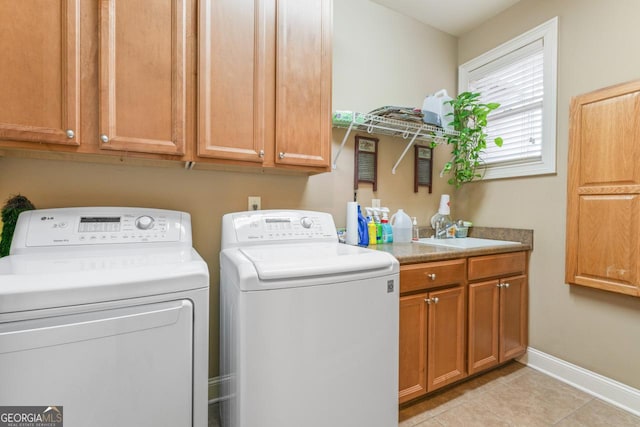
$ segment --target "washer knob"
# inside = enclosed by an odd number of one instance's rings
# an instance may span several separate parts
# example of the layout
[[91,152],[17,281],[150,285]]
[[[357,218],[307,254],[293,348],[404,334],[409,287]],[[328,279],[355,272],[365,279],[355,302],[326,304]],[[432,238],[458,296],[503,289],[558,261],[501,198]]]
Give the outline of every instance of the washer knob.
[[154,219],[149,216],[146,215],[138,217],[135,221],[135,224],[137,228],[143,230],[147,230],[152,228],[154,223]]
[[301,218],[300,222],[303,227],[307,229],[311,228],[313,224],[313,220],[308,217],[304,217],[302,218]]

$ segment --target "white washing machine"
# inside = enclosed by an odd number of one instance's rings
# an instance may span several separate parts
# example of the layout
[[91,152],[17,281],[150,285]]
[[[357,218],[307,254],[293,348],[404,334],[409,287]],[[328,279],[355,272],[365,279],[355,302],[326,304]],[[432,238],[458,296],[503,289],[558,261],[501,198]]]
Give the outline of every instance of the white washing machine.
[[153,209],[102,207],[38,210],[23,212],[19,217],[9,256],[0,259],[0,402],[3,407],[55,406],[62,412],[64,427],[164,426],[205,427],[207,423],[208,341],[208,308],[209,278],[207,265],[192,247],[190,215],[186,213]]
[[338,243],[334,222],[330,214],[308,211],[252,211],[224,215],[222,223],[221,283],[221,373],[229,379],[222,391],[226,397],[222,409],[222,427],[389,427],[398,425],[398,320],[399,264],[391,254]]

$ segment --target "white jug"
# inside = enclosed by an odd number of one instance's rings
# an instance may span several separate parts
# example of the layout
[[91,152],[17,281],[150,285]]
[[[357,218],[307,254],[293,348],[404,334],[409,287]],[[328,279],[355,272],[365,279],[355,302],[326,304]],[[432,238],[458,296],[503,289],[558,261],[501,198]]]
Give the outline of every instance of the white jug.
[[411,219],[402,209],[398,209],[398,210],[391,218],[391,223],[393,231],[393,241],[396,243],[406,243],[411,242],[412,236],[412,223]]
[[454,118],[449,114],[453,113],[453,107],[446,102],[453,100],[448,95],[446,90],[442,89],[434,94],[426,97],[422,106],[423,120],[425,123],[440,127],[449,130],[454,130],[450,123]]

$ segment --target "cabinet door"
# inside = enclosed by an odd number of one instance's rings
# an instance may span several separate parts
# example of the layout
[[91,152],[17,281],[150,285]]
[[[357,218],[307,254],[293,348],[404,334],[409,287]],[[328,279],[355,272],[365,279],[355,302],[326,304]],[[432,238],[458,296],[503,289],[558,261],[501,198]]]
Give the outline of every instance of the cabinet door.
[[496,365],[499,363],[499,344],[500,284],[498,280],[469,284],[468,323],[468,369],[470,375]]
[[100,0],[100,140],[102,149],[179,155],[184,153],[186,109],[185,93],[186,89],[186,65],[187,0]]
[[426,292],[421,294],[401,297],[399,309],[399,402],[402,403],[423,395],[427,392],[426,375],[426,350],[427,346],[426,339]]
[[31,141],[71,145],[79,145],[79,60],[80,20],[79,0],[24,1],[0,0],[0,51],[4,53],[0,71],[0,139],[22,141]]
[[640,80],[575,97],[571,104],[571,127],[570,131],[567,221],[566,282],[635,296],[639,296],[640,274],[640,221],[640,160]]
[[316,166],[329,167],[331,134],[331,93],[332,51],[331,42],[332,20],[332,0],[278,0],[277,5],[277,53],[276,76],[276,130],[275,137],[276,163],[284,165]]
[[274,49],[266,42],[274,38],[268,36],[268,30],[273,28],[266,23],[275,19],[271,0],[200,0],[199,53],[198,156],[263,163],[266,132],[273,129],[273,123],[268,123],[266,118],[267,90],[273,91],[273,80],[268,81],[267,63],[273,66]]
[[526,350],[528,343],[528,304],[527,277],[523,275],[502,279],[500,283],[500,362],[515,358],[523,354]]
[[465,356],[465,290],[463,286],[428,293],[428,307],[427,378],[427,388],[429,392],[466,377]]

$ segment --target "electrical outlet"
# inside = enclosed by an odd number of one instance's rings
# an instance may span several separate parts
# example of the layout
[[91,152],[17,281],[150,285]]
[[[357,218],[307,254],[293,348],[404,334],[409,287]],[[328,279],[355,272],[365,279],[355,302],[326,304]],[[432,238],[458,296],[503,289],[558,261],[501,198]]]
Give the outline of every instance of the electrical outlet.
[[379,208],[381,207],[380,203],[380,199],[372,199],[371,204],[372,202],[371,207],[374,208]]
[[249,196],[248,199],[248,210],[260,210],[261,208],[261,197],[259,196]]

